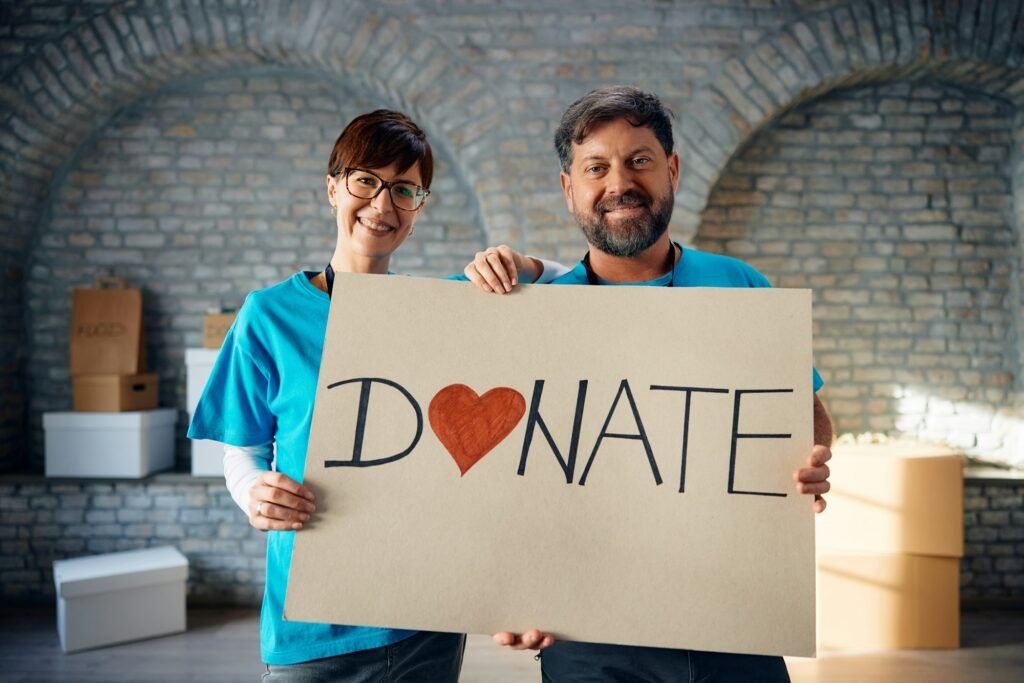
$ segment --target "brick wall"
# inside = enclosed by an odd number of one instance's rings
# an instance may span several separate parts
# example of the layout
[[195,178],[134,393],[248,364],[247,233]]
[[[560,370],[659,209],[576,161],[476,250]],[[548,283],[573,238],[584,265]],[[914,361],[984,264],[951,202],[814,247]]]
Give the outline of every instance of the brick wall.
[[[844,426],[940,436],[1010,462],[1024,461],[1020,368],[1024,347],[1013,323],[1020,318],[1020,243],[1011,214],[1006,134],[1024,93],[1020,64],[1024,46],[1013,38],[1024,12],[1021,4],[982,0],[971,10],[915,0],[776,2],[740,0],[669,4],[644,0],[623,8],[613,0],[560,3],[441,0],[369,3],[355,1],[170,3],[0,1],[0,173],[5,191],[0,197],[0,469],[39,467],[39,411],[65,406],[62,341],[68,287],[104,271],[127,276],[147,290],[147,323],[167,405],[181,405],[181,352],[196,337],[199,309],[210,302],[234,305],[248,286],[273,280],[293,267],[320,267],[330,222],[315,206],[326,145],[348,117],[372,105],[409,110],[429,131],[443,159],[432,217],[395,265],[410,272],[447,273],[484,243],[502,243],[572,262],[581,255],[582,241],[561,200],[550,136],[563,107],[588,89],[609,82],[629,82],[657,91],[676,112],[684,176],[672,228],[678,237],[708,245],[719,201],[736,201],[738,177],[761,145],[774,144],[776,160],[832,168],[830,178],[893,197],[894,205],[862,207],[861,190],[767,191],[773,212],[798,212],[805,228],[852,215],[840,229],[866,229],[874,252],[856,247],[857,268],[907,265],[914,273],[885,272],[867,293],[838,281],[817,293],[823,314],[878,312],[892,319],[846,322],[851,327],[899,328],[901,315],[919,315],[907,340],[889,334],[884,348],[862,349],[866,332],[857,332],[845,348],[819,347]],[[810,267],[841,261],[850,241],[810,232],[793,249],[811,251]],[[734,247],[772,269],[782,260],[811,280],[829,275],[760,249],[759,238]],[[838,153],[912,154],[871,164],[892,169],[889,176],[848,173],[859,160],[835,158]],[[826,110],[848,96],[828,93],[859,85],[869,88],[862,113]],[[895,304],[878,287],[895,277],[929,281]],[[799,106],[826,107],[809,130],[787,112]],[[932,398],[892,394],[894,384],[942,389]],[[857,212],[884,212],[886,223],[856,223]],[[908,419],[899,426],[885,413],[898,403]],[[937,84],[914,94],[899,91],[923,80]],[[251,168],[257,149],[271,172]],[[821,318],[818,329],[837,329],[841,320]],[[878,83],[896,83],[894,94],[881,96]],[[936,340],[924,339],[920,326],[932,327]],[[711,219],[701,212],[714,192]],[[853,369],[869,353],[868,370]],[[732,205],[736,214],[757,206]],[[957,156],[962,148],[984,156]]]
[[961,562],[961,597],[967,599],[984,598],[1024,597],[1024,484],[1019,480],[969,480],[965,482],[964,496],[965,518],[965,555]]
[[194,480],[184,475],[162,475],[146,482],[89,482],[9,476],[0,480],[0,599],[48,601],[53,599],[52,561],[59,559],[172,544],[189,558],[188,600],[192,604],[258,605],[262,598],[265,564],[265,537],[249,526],[242,512],[235,505],[220,480]]
[[[265,541],[263,534],[252,529],[218,480],[193,480],[183,475],[160,475],[147,482],[89,482],[22,477],[0,478],[0,600],[48,601],[53,599],[52,560],[161,545],[175,545],[190,559],[188,598],[191,604],[258,605],[263,590]],[[968,479],[965,483],[965,555],[961,563],[961,595],[963,599],[1024,598],[1024,484],[1015,480]]]
[[[26,374],[31,391],[31,467],[42,467],[41,413],[70,409],[68,342],[71,288],[90,285],[100,275],[116,275],[143,289],[149,366],[161,375],[160,404],[185,409],[184,349],[201,346],[202,314],[218,305],[236,309],[250,290],[278,282],[298,270],[321,270],[331,255],[336,237],[325,189],[326,166],[334,140],[351,117],[379,106],[330,82],[297,74],[269,74],[239,78],[215,78],[156,95],[125,111],[78,152],[66,175],[55,186],[47,219],[39,226],[39,241],[28,264],[27,292],[29,353]],[[443,146],[435,150],[437,172],[430,203],[391,266],[399,272],[435,274],[457,273],[484,243],[472,194],[453,172]],[[183,411],[179,423],[179,469],[188,469],[187,419]]]
[[840,432],[899,432],[1024,464],[1024,455],[1011,438],[1011,407],[1016,397],[1015,281],[1019,260],[1013,214],[1013,195],[1008,167],[1013,111],[1001,102],[938,84],[898,83],[837,91],[795,110],[756,138],[732,161],[712,194],[696,240],[701,248],[733,255],[759,268],[778,286],[811,288],[814,292],[815,361],[828,384],[823,394]]

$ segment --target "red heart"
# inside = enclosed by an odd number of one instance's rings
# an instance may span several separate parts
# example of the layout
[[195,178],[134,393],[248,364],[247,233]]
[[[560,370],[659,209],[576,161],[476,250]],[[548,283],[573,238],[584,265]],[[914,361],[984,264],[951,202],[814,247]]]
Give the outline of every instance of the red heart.
[[521,419],[525,411],[525,399],[518,391],[505,387],[491,389],[481,396],[465,384],[452,384],[439,391],[431,401],[428,412],[430,424],[435,434],[451,455],[463,475],[507,436]]

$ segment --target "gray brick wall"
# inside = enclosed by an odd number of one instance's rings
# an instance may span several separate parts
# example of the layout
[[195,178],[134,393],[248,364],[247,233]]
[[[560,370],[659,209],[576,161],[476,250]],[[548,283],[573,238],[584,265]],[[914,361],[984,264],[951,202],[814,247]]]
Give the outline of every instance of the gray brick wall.
[[[161,376],[160,405],[179,407],[179,469],[188,469],[189,449],[186,439],[184,348],[202,346],[202,314],[212,307],[238,308],[249,291],[278,282],[298,270],[320,270],[332,254],[336,235],[325,191],[326,164],[336,137],[351,117],[380,105],[327,81],[293,74],[268,73],[237,78],[215,78],[156,95],[127,110],[77,153],[76,159],[53,191],[53,203],[28,266],[27,290],[29,351],[26,376],[31,390],[31,466],[42,466],[41,414],[46,411],[70,409],[68,346],[71,288],[90,285],[100,275],[116,275],[143,289],[149,366]],[[411,238],[394,259],[393,270],[432,275],[456,272],[485,244],[471,191],[459,180],[443,147],[435,150],[437,170],[429,204]]]
[[838,91],[797,109],[760,135],[729,165],[710,198],[696,241],[702,249],[729,254],[760,268],[777,286],[814,289],[815,362],[828,383],[823,394],[840,432],[901,432],[1024,464],[1024,456],[1012,434],[1017,361],[1014,286],[1019,261],[1008,167],[1013,111],[1004,103],[938,84],[898,83]]
[[[263,591],[265,537],[251,528],[220,482],[188,479],[185,475],[160,475],[148,481],[90,482],[7,476],[0,478],[0,600],[48,601],[53,599],[52,562],[57,559],[162,545],[174,545],[190,559],[188,598],[191,604],[258,605]],[[1024,598],[1024,484],[1015,480],[968,479],[965,483],[965,555],[961,563],[961,598]]]
[[54,598],[52,562],[60,559],[173,544],[189,559],[188,601],[192,604],[258,605],[262,598],[266,541],[262,533],[250,527],[243,513],[235,506],[221,481],[192,479],[184,475],[162,475],[147,481],[90,482],[6,476],[0,482],[0,600],[48,601]]
[[[221,168],[224,184],[192,189],[233,191],[227,197],[198,194],[192,202],[215,214],[193,217],[214,225],[213,235],[145,222],[159,219],[146,209],[186,200],[90,197],[75,181],[95,162],[96,191],[138,192],[109,182],[138,169],[158,175],[182,161],[177,148],[204,141],[214,143],[213,157],[232,158],[231,139],[204,139],[214,124],[189,123],[197,138],[165,125],[155,101],[181,102],[213,80],[222,84],[223,105],[248,101],[247,83],[276,68],[289,87],[309,81],[333,89],[336,112],[344,114],[362,102],[408,110],[426,126],[448,162],[441,176],[453,200],[433,213],[447,243],[416,242],[399,267],[438,274],[482,242],[502,243],[570,261],[580,257],[581,241],[560,199],[549,138],[561,109],[591,86],[629,81],[660,93],[677,113],[684,172],[672,231],[687,241],[697,236],[709,195],[729,192],[718,181],[737,172],[731,162],[766,131],[795,132],[780,117],[837,89],[929,81],[967,89],[961,97],[997,106],[996,114],[876,112],[883,126],[949,126],[935,134],[956,137],[958,115],[968,127],[987,115],[1002,126],[1024,102],[1024,45],[1013,34],[1024,20],[1024,4],[992,0],[949,6],[920,0],[806,1],[718,0],[701,3],[579,1],[560,3],[556,11],[536,0],[310,1],[225,0],[214,4],[193,2],[0,0],[0,218],[0,326],[0,469],[39,467],[38,412],[60,404],[61,364],[54,356],[65,296],[41,306],[36,268],[47,253],[93,253],[89,268],[137,273],[156,251],[165,256],[159,272],[186,289],[191,269],[212,266],[177,255],[208,248],[240,269],[195,299],[229,299],[238,279],[267,279],[284,264],[246,261],[274,240],[296,237],[271,223],[266,233],[243,235],[257,246],[216,242],[218,222],[236,220],[209,208],[248,201]],[[1011,272],[955,273],[967,279],[1010,279],[996,285],[1002,308],[987,300],[974,312],[988,319],[954,321],[956,335],[940,332],[950,354],[969,354],[968,367],[930,367],[935,349],[885,349],[886,356],[915,357],[909,371],[982,377],[985,396],[977,401],[940,396],[919,415],[915,432],[956,422],[944,435],[1010,462],[1024,459],[1020,361],[1024,351],[1018,331],[1021,241],[1012,231],[1002,260],[970,253],[959,233],[951,256],[933,260],[1009,265]],[[190,294],[159,296],[156,278],[134,277],[148,292],[147,320],[164,383],[164,404],[181,405],[180,345],[195,333],[198,317],[182,303]],[[842,408],[850,424],[882,424],[894,397],[858,394],[833,398],[861,404]],[[959,165],[1007,163],[981,159],[911,159],[908,173]],[[143,136],[109,148],[132,114]],[[122,204],[125,214],[80,215],[74,207]],[[304,266],[315,246],[274,246]],[[908,235],[937,247],[940,235],[921,222]],[[952,214],[1008,213],[1006,206],[951,207]],[[169,166],[116,170],[101,164],[130,159]],[[114,228],[68,228],[68,221],[114,221]],[[840,119],[870,136],[875,119]],[[807,205],[783,208],[838,213],[849,207]],[[974,305],[943,298],[942,315]],[[297,123],[262,125],[312,131],[294,109]],[[892,382],[861,378],[851,392]],[[1016,175],[1004,171],[1005,195],[1014,193]],[[913,306],[926,306],[938,289],[926,289]],[[926,276],[938,282],[955,275],[938,269]],[[910,189],[910,203],[935,193]],[[311,142],[299,132],[292,152]],[[81,263],[40,266],[87,270]],[[61,243],[75,229],[79,244]],[[289,219],[313,224],[313,213]],[[860,257],[899,260],[898,254]],[[179,250],[176,240],[199,240]],[[1002,227],[1019,230],[1017,221],[1006,220]],[[239,104],[240,115],[259,108]],[[1007,364],[991,370],[996,356]]]
[[990,479],[974,481],[967,479],[964,490],[965,555],[961,562],[961,598],[1024,598],[1024,485],[1021,481]]

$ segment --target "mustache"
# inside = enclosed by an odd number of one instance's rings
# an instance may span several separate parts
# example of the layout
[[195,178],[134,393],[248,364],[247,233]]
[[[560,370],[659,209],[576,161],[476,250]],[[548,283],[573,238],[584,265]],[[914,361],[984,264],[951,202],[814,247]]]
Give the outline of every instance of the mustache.
[[631,190],[617,196],[605,199],[597,203],[595,207],[601,214],[621,208],[628,208],[641,206],[649,209],[652,203],[650,197],[635,191]]

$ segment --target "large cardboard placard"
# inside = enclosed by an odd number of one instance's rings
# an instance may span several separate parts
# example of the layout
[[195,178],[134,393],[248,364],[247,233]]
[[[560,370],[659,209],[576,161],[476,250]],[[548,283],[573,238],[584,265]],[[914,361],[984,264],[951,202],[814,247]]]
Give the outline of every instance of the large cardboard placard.
[[809,291],[787,290],[544,286],[522,287],[508,296],[484,295],[469,284],[396,277],[337,274],[316,401],[304,480],[318,494],[316,520],[296,536],[284,615],[290,620],[486,633],[542,628],[566,639],[722,651],[812,656],[815,650],[814,543],[812,500],[795,493],[792,475],[812,449],[811,307]]

